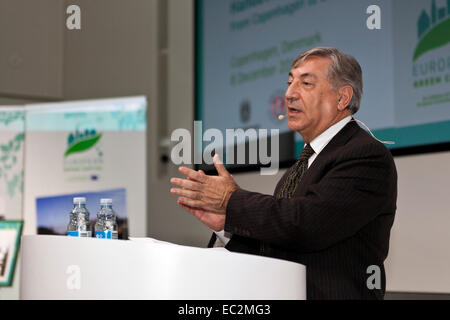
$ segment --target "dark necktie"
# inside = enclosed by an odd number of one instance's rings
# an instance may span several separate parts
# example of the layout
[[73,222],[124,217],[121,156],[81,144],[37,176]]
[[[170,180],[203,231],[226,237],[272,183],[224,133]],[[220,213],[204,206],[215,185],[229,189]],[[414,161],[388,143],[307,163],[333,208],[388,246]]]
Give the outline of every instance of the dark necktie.
[[308,168],[308,160],[315,152],[309,144],[307,144],[302,151],[297,161],[289,173],[283,184],[280,190],[277,194],[277,198],[291,198],[295,191],[302,177]]

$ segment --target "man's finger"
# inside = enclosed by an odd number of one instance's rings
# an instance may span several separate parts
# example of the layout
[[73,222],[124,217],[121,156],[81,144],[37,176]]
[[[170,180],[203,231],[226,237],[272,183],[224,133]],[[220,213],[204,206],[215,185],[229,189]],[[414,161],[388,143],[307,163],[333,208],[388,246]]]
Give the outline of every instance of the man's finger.
[[190,190],[199,191],[201,188],[201,183],[198,183],[200,182],[190,180],[178,178],[171,178],[170,183],[171,183],[180,187],[185,188]]
[[178,198],[178,202],[190,207],[200,209],[198,210],[206,211],[210,213],[215,213],[220,215],[224,215],[225,213],[221,211],[218,211],[210,207],[208,204],[201,200],[196,200],[181,196],[181,197]]
[[222,162],[217,154],[215,154],[213,158],[214,165],[220,177],[221,176],[231,176],[227,170],[226,169]]
[[192,180],[194,180],[203,183],[206,181],[207,177],[206,175],[186,167],[179,167],[179,172],[180,172],[191,179]]
[[196,200],[200,200],[200,194],[197,192],[190,190],[186,189],[172,188],[171,187],[170,192],[173,194],[186,197],[192,199]]
[[[188,206],[178,201],[178,205],[183,209],[194,216],[195,217],[201,222],[208,226],[210,228],[216,231],[219,231],[224,229],[223,222],[222,224],[218,226],[217,223],[217,216],[216,218],[212,218],[211,213],[212,215],[216,214],[213,212],[206,211],[202,209],[194,208]],[[216,222],[213,221],[216,220]]]
[[202,219],[202,218],[206,213],[205,211],[201,209],[195,208],[190,207],[184,204],[179,201],[178,202],[179,206],[193,215],[200,220]]
[[187,206],[194,208],[200,208],[205,205],[204,204],[204,203],[199,200],[195,200],[184,197],[179,197],[178,200],[178,202]]
[[198,218],[199,218],[200,210],[192,208],[186,205],[185,205],[179,201],[177,201],[178,205],[185,210]]
[[[203,175],[205,175],[204,171],[202,170],[200,170],[197,172]],[[197,181],[189,177],[187,177],[187,180]]]

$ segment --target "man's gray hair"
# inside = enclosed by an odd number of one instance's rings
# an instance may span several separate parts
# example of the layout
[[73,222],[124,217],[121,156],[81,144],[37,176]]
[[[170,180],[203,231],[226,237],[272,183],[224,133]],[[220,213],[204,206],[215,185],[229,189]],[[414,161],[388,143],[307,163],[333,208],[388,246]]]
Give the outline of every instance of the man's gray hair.
[[329,58],[332,62],[328,71],[328,79],[334,91],[347,84],[353,88],[353,96],[347,108],[354,114],[359,110],[361,100],[363,92],[362,70],[360,65],[355,58],[342,52],[335,48],[327,47],[318,47],[309,50],[303,53],[296,58],[292,64],[292,68],[297,68],[303,61],[312,56]]

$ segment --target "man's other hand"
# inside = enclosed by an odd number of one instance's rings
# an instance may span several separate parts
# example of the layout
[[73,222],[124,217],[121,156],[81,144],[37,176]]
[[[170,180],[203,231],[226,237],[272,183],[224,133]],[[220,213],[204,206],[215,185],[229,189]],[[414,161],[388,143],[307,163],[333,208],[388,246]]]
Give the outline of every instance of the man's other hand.
[[170,191],[171,193],[179,196],[178,203],[181,207],[196,217],[203,223],[212,229],[218,231],[222,230],[225,222],[225,217],[227,205],[232,193],[240,187],[235,182],[232,176],[220,161],[217,155],[214,156],[214,164],[219,176],[208,176],[202,171],[197,171],[184,167],[180,167],[178,171],[187,177],[187,179],[173,178],[169,182],[182,188],[172,188]]

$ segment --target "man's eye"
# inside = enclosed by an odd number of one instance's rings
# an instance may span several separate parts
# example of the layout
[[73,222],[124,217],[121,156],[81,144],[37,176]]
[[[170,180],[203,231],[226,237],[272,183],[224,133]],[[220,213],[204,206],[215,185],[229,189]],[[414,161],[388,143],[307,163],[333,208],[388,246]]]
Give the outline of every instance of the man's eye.
[[312,84],[313,83],[306,82],[302,82],[307,86],[311,86]]

